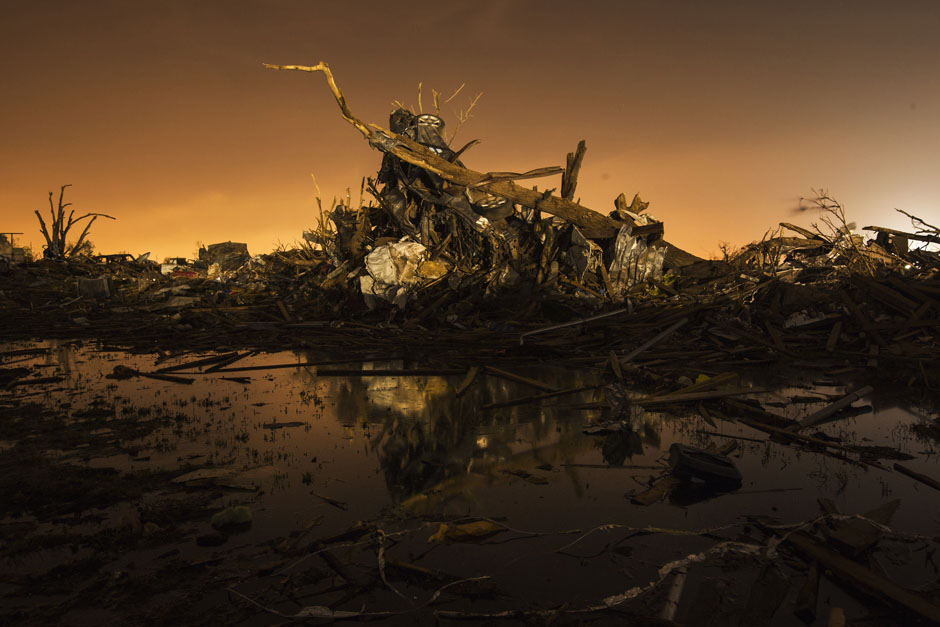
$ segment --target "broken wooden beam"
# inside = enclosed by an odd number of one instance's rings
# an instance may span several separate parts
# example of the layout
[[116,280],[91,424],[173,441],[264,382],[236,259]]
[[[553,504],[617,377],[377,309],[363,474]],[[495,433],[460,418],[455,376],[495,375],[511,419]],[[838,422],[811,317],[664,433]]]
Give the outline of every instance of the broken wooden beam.
[[790,427],[795,430],[800,430],[814,426],[824,421],[834,414],[855,402],[874,390],[871,386],[866,385],[848,394],[842,398],[811,414]]
[[910,233],[883,227],[873,226],[866,226],[861,230],[865,230],[893,235],[906,238],[910,240],[921,241],[931,243],[940,243],[940,237],[934,236],[934,235]]
[[937,490],[940,490],[940,482],[926,475],[919,473],[908,468],[898,463],[894,463],[894,469],[916,480]]
[[860,588],[869,595],[894,603],[934,623],[940,623],[940,607],[913,592],[905,589],[891,581],[877,575],[870,570],[830,549],[803,532],[796,531],[786,536],[786,541],[802,554],[816,561],[840,579]]

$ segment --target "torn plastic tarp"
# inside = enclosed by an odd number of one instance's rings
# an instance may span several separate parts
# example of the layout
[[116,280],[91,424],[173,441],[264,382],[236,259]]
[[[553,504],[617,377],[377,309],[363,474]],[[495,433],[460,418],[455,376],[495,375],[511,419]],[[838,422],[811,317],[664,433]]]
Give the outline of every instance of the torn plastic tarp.
[[666,248],[661,242],[654,242],[649,245],[643,237],[632,237],[630,226],[624,226],[619,231],[614,242],[613,257],[609,269],[609,275],[614,293],[613,297],[622,296],[624,291],[633,285],[649,280],[661,280]]
[[448,269],[443,262],[426,260],[426,247],[405,237],[399,241],[379,246],[365,257],[366,274],[360,276],[360,288],[369,309],[374,308],[378,300],[384,300],[402,309],[405,305],[414,287],[424,282],[437,279],[447,273]]

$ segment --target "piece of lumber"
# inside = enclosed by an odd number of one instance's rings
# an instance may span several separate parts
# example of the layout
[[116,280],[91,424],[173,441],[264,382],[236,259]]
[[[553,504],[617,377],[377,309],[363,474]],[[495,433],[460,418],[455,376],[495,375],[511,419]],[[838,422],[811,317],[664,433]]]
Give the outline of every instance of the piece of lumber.
[[801,235],[807,239],[813,240],[817,240],[819,244],[824,244],[825,242],[820,235],[802,227],[800,227],[791,223],[783,222],[779,222],[780,226],[791,230]]
[[764,326],[768,334],[771,338],[776,348],[782,352],[786,352],[787,348],[783,340],[782,332],[777,329],[769,320],[765,319],[764,322]]
[[710,399],[723,398],[742,395],[767,392],[769,390],[762,388],[736,388],[728,389],[710,390],[683,394],[679,393],[657,396],[651,396],[635,400],[635,404],[645,407],[649,407],[670,404]]
[[520,347],[524,344],[525,338],[533,335],[569,327],[575,326],[594,321],[629,312],[629,308],[622,308],[614,311],[608,312],[585,318],[543,327],[529,331],[520,334]]
[[816,425],[824,421],[834,414],[873,391],[871,386],[866,385],[848,394],[842,398],[832,403],[809,415],[797,423],[790,427],[795,430],[802,430]]
[[239,361],[252,354],[252,351],[246,351],[242,353],[236,352],[225,359],[208,367],[204,372],[207,373],[212,373],[223,369]]
[[937,490],[940,490],[940,482],[928,476],[912,470],[898,463],[894,463],[894,469],[916,480]]
[[667,475],[658,479],[646,490],[637,494],[629,496],[631,502],[638,505],[648,506],[658,502],[666,498],[681,484],[681,480],[672,475]]
[[872,296],[904,315],[911,315],[918,307],[919,303],[913,300],[893,289],[879,282],[869,278],[857,277],[853,282],[857,285],[868,288]]
[[846,627],[846,620],[844,608],[838,607],[830,607],[827,622],[827,627]]
[[595,389],[603,386],[599,384],[595,385],[580,386],[539,394],[485,404],[481,408],[485,410],[525,404],[545,399],[568,395]]
[[821,544],[805,533],[797,531],[788,535],[785,540],[798,551],[810,559],[815,560],[841,580],[859,588],[870,595],[898,605],[934,623],[940,623],[940,607],[920,596],[899,586],[892,581],[878,576],[868,569]]
[[619,360],[616,354],[613,350],[610,350],[608,358],[608,362],[610,365],[612,371],[616,377],[620,381],[624,380],[622,369],[621,369]]
[[727,598],[731,596],[727,582],[724,578],[714,577],[708,577],[699,583],[683,622],[688,627],[716,627],[727,624],[726,617],[722,615],[721,609]]
[[853,448],[833,442],[830,442],[789,430],[747,418],[737,416],[736,420],[741,423],[764,432],[781,436],[785,439],[794,439],[826,448],[832,448],[843,451],[850,452],[854,452]]
[[816,609],[818,605],[819,577],[819,562],[814,559],[811,563],[806,579],[800,589],[794,604],[793,614],[806,624],[812,624],[816,619]]
[[287,323],[295,322],[282,300],[276,300],[276,305],[281,315]]
[[534,379],[489,366],[485,366],[485,370],[488,374],[537,388],[547,392],[559,392],[558,388]]
[[850,295],[844,290],[839,290],[839,293],[844,303],[855,317],[865,332],[883,348],[888,348],[887,342],[884,339],[874,328],[872,323],[859,308],[852,299]]
[[777,564],[772,563],[764,567],[751,588],[745,608],[739,624],[744,625],[769,625],[773,616],[786,597],[789,587],[789,578]]
[[629,363],[632,359],[644,351],[660,342],[673,334],[680,328],[686,324],[689,320],[686,316],[646,342],[631,351],[620,359],[621,368]]
[[155,371],[158,373],[167,373],[214,364],[229,359],[233,356],[238,354],[237,351],[212,356],[171,366],[162,367]]
[[344,377],[361,376],[365,377],[378,376],[398,377],[415,376],[451,376],[464,375],[466,371],[463,369],[445,368],[424,368],[402,369],[381,369],[365,370],[343,369],[323,369],[317,368],[316,371],[317,376],[322,377],[332,376],[339,377]]
[[683,394],[710,390],[715,388],[735,381],[739,378],[739,374],[734,372],[725,372],[692,384],[674,391],[678,394]]
[[833,326],[827,339],[826,346],[826,351],[830,353],[834,351],[840,338],[843,325],[842,320],[837,320]]
[[883,227],[873,226],[866,226],[861,230],[866,230],[904,237],[910,240],[920,241],[934,243],[940,243],[940,237],[926,234],[915,234]]

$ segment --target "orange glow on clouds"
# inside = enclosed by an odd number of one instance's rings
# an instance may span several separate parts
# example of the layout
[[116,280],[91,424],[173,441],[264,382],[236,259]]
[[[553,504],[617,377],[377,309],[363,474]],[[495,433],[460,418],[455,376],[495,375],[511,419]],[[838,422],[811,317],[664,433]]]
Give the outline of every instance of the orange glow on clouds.
[[[464,161],[479,170],[520,170],[562,164],[581,138],[588,146],[577,193],[583,204],[607,213],[618,194],[639,192],[666,226],[667,239],[700,255],[716,254],[719,242],[746,244],[782,220],[807,226],[814,216],[790,211],[813,188],[828,188],[856,223],[910,229],[909,221],[892,210],[898,206],[937,224],[940,198],[937,151],[940,141],[940,85],[935,68],[940,12],[934,3],[816,3],[796,1],[776,6],[745,2],[688,3],[512,1],[357,3],[354,15],[346,2],[170,2],[29,2],[6,8],[0,28],[0,69],[4,77],[4,97],[0,103],[0,230],[22,231],[38,251],[42,243],[33,209],[47,209],[46,194],[72,182],[67,198],[79,212],[100,211],[119,219],[96,221],[90,237],[101,252],[152,252],[154,257],[192,255],[199,242],[246,241],[252,254],[295,242],[315,221],[313,171],[327,203],[350,187],[356,200],[361,177],[375,174],[381,159],[340,116],[321,77],[263,70],[260,63],[330,63],[352,109],[364,120],[385,125],[393,99],[416,105],[416,85],[422,81],[425,110],[429,109],[432,88],[446,94],[465,81],[467,87],[443,113],[450,126],[473,93],[484,92],[456,143],[481,138]],[[546,178],[539,188],[559,184]]]

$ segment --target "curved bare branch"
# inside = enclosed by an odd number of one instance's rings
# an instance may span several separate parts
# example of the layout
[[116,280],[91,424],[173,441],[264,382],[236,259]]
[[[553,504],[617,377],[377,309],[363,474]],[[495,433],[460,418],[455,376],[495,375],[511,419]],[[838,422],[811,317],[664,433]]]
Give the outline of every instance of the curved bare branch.
[[372,131],[359,119],[350,110],[341,91],[336,84],[331,71],[327,63],[321,61],[315,66],[289,65],[263,64],[267,69],[290,70],[309,72],[322,72],[325,76],[332,92],[336,100],[340,107],[343,117],[363,134],[364,137],[368,139],[372,135]]

